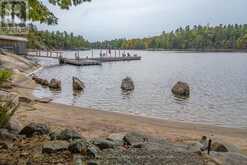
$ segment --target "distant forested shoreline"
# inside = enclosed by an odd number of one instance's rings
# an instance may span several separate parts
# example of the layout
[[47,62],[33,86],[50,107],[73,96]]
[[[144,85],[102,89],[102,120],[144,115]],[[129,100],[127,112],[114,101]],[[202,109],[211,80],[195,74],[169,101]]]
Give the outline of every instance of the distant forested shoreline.
[[159,36],[150,37],[139,39],[118,39],[107,41],[88,42],[83,36],[77,36],[72,33],[63,32],[55,31],[57,32],[43,31],[38,31],[38,28],[32,27],[28,35],[29,42],[28,43],[28,49],[49,49],[72,50],[87,50],[88,48],[101,49],[124,49],[145,50],[160,51],[158,50],[173,51],[200,51],[204,52],[231,51],[235,51],[246,52],[247,48],[247,24],[241,25],[236,24],[234,25],[202,26],[187,26],[183,28],[179,28],[174,31],[168,32],[163,32]]
[[156,50],[179,50],[204,51],[245,51],[247,48],[247,24],[241,25],[236,24],[234,25],[229,25],[207,26],[187,26],[184,28],[179,28],[174,31],[168,32],[164,32],[160,35],[152,37],[140,39],[114,39],[116,40],[97,42],[91,43],[91,47],[99,49],[104,48],[102,49],[109,48],[125,49]]
[[79,35],[77,36],[72,33],[62,32],[58,31],[54,32],[47,31],[49,30],[43,31],[38,31],[38,29],[34,27],[30,28],[28,36],[28,48],[31,49],[51,49],[70,50],[78,50],[78,49],[82,50],[86,49],[90,47],[90,43],[82,36]]

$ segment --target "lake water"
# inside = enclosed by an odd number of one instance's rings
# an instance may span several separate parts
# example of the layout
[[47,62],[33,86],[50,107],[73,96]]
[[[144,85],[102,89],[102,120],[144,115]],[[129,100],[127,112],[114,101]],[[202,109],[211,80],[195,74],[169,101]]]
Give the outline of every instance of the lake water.
[[[37,73],[40,77],[48,79],[56,78],[62,81],[62,91],[58,92],[50,91],[49,88],[45,88],[38,86],[33,94],[38,97],[49,97],[53,98],[55,102],[108,111],[125,113],[129,113],[142,116],[154,117],[178,121],[216,125],[228,127],[247,127],[247,53],[200,53],[178,52],[168,52],[162,51],[158,52],[146,51],[129,51],[133,54],[137,54],[143,57],[141,61],[119,62],[103,63],[103,66],[91,66],[81,67],[68,65],[49,67]],[[184,100],[178,99],[171,94],[171,87],[178,81],[185,81],[191,86],[191,94],[190,98]],[[134,91],[128,94],[122,93],[120,87],[122,79],[129,75],[134,81],[136,87]],[[72,84],[72,76],[78,77],[85,83],[86,87],[85,91],[78,95],[73,95]],[[58,64],[57,60],[51,59],[39,59],[40,64],[49,65]],[[79,56],[91,56],[91,51],[82,51]],[[74,57],[74,52],[65,52],[64,55],[68,57]],[[99,54],[98,50],[94,51],[95,56]]]

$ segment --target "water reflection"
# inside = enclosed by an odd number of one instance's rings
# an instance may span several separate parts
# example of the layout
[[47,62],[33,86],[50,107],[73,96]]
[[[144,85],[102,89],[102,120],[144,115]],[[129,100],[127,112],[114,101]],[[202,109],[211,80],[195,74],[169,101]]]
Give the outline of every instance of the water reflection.
[[[185,53],[165,52],[137,51],[130,54],[139,54],[143,57],[141,61],[121,62],[103,63],[103,66],[78,67],[66,65],[60,66],[55,66],[58,60],[48,59],[42,59],[39,62],[48,66],[52,65],[55,67],[49,67],[38,73],[40,77],[50,79],[55,78],[62,81],[62,91],[51,91],[47,88],[37,87],[33,95],[40,97],[52,97],[56,102],[108,111],[116,111],[124,113],[130,112],[134,114],[173,120],[191,122],[211,124],[215,124],[232,127],[247,127],[247,84],[247,73],[246,64],[247,58],[246,54],[240,53]],[[187,100],[172,96],[171,89],[177,81],[181,81],[188,82],[191,88],[190,96]],[[120,88],[121,80],[129,75],[133,80],[135,84],[135,91],[128,93],[122,92]],[[84,82],[86,87],[84,92],[78,94],[73,92],[72,85],[72,76],[77,77]],[[80,56],[87,56],[92,52],[81,52]],[[73,58],[73,52],[66,52],[65,55]]]
[[184,97],[172,95],[173,101],[175,104],[186,105],[188,102],[189,104],[189,97]]

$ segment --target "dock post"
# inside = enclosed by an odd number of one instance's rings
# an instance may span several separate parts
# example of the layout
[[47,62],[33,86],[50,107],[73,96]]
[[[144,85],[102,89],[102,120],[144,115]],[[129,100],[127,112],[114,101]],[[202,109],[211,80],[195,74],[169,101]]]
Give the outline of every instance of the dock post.
[[102,57],[102,49],[101,47],[100,53],[100,57]]

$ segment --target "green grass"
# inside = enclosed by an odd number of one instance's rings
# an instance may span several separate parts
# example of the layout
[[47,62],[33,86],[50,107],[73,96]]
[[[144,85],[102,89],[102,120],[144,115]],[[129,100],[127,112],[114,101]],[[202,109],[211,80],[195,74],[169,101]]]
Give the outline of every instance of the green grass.
[[12,103],[10,102],[6,102],[8,103],[2,104],[0,106],[0,128],[1,128],[6,125],[6,124],[14,113],[15,111],[16,106],[12,105]]
[[0,69],[0,83],[1,83],[10,79],[13,73],[11,71],[4,69]]
[[[14,112],[15,111],[11,109],[13,108],[10,102],[8,104],[8,102],[4,104],[1,104],[0,102],[0,128],[2,128],[8,121],[13,114]],[[13,74],[13,72],[9,70],[5,69],[0,69],[0,85],[4,82],[10,79]]]

